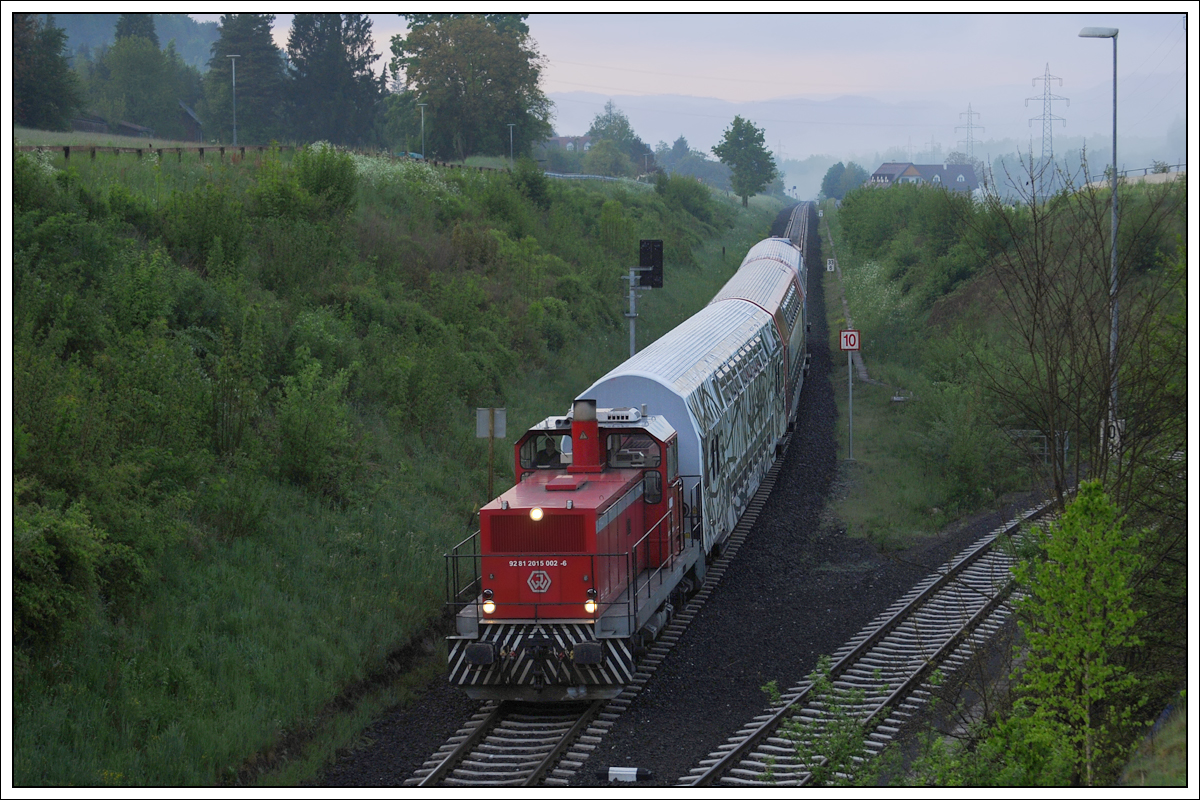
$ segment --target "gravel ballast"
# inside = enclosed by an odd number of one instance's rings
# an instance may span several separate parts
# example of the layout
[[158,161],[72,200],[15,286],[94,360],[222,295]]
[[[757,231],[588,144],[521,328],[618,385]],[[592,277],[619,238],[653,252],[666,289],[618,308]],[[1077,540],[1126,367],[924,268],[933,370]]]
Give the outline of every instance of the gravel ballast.
[[[755,526],[709,600],[648,683],[600,743],[571,783],[580,786],[610,786],[604,774],[610,766],[646,768],[654,775],[642,784],[672,786],[769,703],[761,687],[774,679],[782,690],[798,683],[815,668],[819,656],[831,654],[940,563],[1016,514],[1019,504],[974,517],[918,547],[894,554],[881,554],[866,540],[849,538],[826,509],[839,488],[833,365],[825,313],[822,269],[810,271],[809,303],[811,368],[799,406],[796,427],[777,483]],[[431,685],[421,700],[385,715],[367,730],[362,746],[342,754],[321,778],[329,786],[402,785],[466,720],[478,706],[442,680]]]

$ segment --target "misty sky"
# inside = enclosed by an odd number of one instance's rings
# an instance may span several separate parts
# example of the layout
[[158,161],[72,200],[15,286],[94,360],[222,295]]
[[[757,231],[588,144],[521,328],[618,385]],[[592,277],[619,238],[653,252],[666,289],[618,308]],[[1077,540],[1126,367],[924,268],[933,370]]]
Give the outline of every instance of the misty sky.
[[[555,127],[560,134],[583,133],[609,97],[627,113],[638,134],[651,145],[683,134],[696,149],[710,149],[736,112],[766,128],[769,146],[789,159],[819,153],[879,152],[909,143],[916,149],[934,144],[942,152],[963,148],[968,103],[975,114],[975,140],[1013,140],[1040,148],[1041,122],[1043,82],[1038,79],[1050,65],[1052,93],[1071,100],[1054,102],[1052,113],[1067,120],[1054,125],[1054,136],[1111,136],[1112,41],[1078,38],[1079,29],[1088,26],[1118,27],[1119,135],[1165,141],[1170,124],[1187,119],[1187,37],[1181,12],[1191,4],[1139,5],[1162,12],[1149,14],[982,14],[978,15],[774,14],[717,15],[627,14],[583,15],[532,14],[527,23],[546,62],[543,89],[556,103]],[[393,14],[372,14],[381,67],[390,57],[390,37],[404,30],[403,19]],[[279,14],[276,21],[276,42],[284,47],[292,16]],[[1010,3],[991,8],[1040,9],[1044,6]],[[1176,162],[1184,153],[1165,154],[1161,157]]]

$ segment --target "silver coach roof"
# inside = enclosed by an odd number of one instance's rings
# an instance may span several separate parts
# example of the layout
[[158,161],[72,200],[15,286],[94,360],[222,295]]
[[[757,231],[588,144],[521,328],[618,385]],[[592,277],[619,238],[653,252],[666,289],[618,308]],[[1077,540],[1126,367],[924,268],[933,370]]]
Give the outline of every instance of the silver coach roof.
[[765,309],[772,309],[772,302],[781,302],[785,293],[796,273],[792,268],[774,259],[759,259],[751,264],[744,264],[713,298],[708,305],[731,299],[747,300]]
[[759,242],[750,249],[741,263],[741,267],[758,259],[769,259],[781,262],[792,269],[798,276],[804,267],[800,250],[787,239],[781,238],[770,238]]
[[699,476],[702,472],[701,441],[717,422],[724,411],[724,403],[714,381],[716,370],[760,335],[769,353],[781,346],[771,316],[753,304],[742,300],[730,300],[706,307],[642,351],[612,370],[579,395],[578,399],[594,399],[599,407],[647,404],[649,415],[664,415],[679,435],[680,474]]

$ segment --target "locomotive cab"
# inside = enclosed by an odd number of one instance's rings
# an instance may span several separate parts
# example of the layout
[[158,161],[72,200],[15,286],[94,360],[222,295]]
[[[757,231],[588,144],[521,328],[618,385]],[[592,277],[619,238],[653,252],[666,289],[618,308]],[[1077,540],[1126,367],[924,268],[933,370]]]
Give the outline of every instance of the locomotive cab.
[[615,696],[632,676],[635,649],[642,639],[653,636],[666,623],[670,595],[699,557],[699,543],[684,534],[682,480],[678,473],[677,434],[667,420],[629,408],[597,410],[592,401],[577,401],[569,416],[547,418],[524,434],[513,447],[518,483],[480,509],[480,530],[448,556],[448,595],[456,617],[456,633],[451,642],[451,680],[479,699],[583,699]]

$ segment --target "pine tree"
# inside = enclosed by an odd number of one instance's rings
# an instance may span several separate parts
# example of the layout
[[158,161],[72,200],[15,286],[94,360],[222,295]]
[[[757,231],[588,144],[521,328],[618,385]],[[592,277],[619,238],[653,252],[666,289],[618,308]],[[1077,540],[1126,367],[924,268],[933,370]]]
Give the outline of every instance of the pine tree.
[[274,44],[271,33],[274,14],[224,14],[220,21],[220,37],[213,43],[209,71],[204,78],[204,106],[202,116],[209,134],[224,140],[232,140],[233,104],[233,60],[228,56],[236,54],[237,88],[237,120],[239,141],[263,144],[284,136],[285,71],[282,53]]
[[37,20],[37,15],[15,14],[13,18],[13,113],[17,124],[38,128],[57,130],[69,130],[72,115],[82,103],[83,95],[77,79],[67,62],[65,32],[54,25],[54,19],[50,15],[44,22]]
[[375,118],[380,106],[384,85],[383,78],[374,74],[371,66],[380,56],[373,51],[370,19],[364,14],[296,14],[288,41],[289,108],[293,134],[304,141],[324,140],[340,144],[358,144],[366,142],[372,135]]
[[114,39],[119,40],[129,37],[141,37],[150,41],[156,49],[160,47],[159,41],[152,15],[148,14],[121,14],[116,24]]

